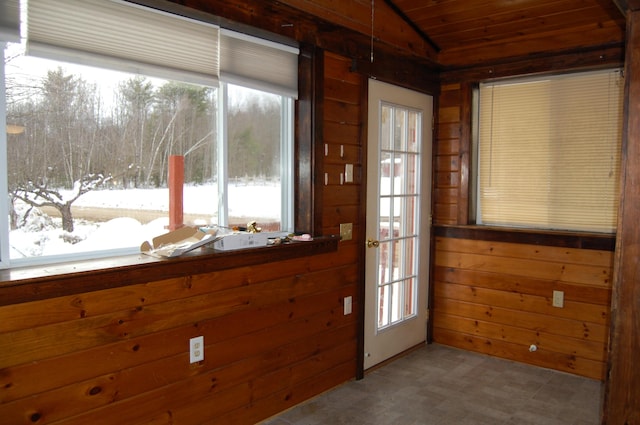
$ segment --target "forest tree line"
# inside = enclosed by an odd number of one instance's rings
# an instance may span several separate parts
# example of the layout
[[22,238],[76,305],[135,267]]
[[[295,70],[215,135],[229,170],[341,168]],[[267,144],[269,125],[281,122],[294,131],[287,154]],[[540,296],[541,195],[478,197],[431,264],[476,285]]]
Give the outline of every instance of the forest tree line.
[[[21,81],[8,75],[7,94],[7,123],[22,126],[21,134],[9,134],[7,145],[9,190],[35,182],[54,188],[69,188],[92,175],[110,176],[108,184],[122,188],[166,187],[169,155],[183,155],[185,164],[185,183],[201,184],[216,180],[216,125],[218,89],[173,82],[155,84],[147,78],[136,76],[119,82],[111,101],[105,98],[98,84],[58,67],[47,72],[44,78]],[[231,179],[255,178],[278,179],[280,174],[280,104],[276,96],[261,95],[256,97],[243,97],[231,103],[228,109],[228,174]]]

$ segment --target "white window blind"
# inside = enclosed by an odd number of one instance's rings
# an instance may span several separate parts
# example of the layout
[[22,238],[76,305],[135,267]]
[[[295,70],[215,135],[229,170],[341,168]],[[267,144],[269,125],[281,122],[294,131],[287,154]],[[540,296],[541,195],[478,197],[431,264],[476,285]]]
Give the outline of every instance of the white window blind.
[[570,74],[548,78],[481,84],[479,102],[478,192],[477,222],[483,224],[583,231],[615,232],[618,207],[622,121],[623,84],[620,71],[613,71]]
[[0,42],[20,42],[20,27],[19,0],[4,0],[0,2]]
[[296,48],[240,33],[229,30],[223,29],[221,34],[220,45],[220,78],[226,82],[273,93],[297,99],[298,89],[298,56],[299,50]]
[[46,58],[100,66],[122,71],[210,86],[217,86],[219,74],[219,30],[217,26],[188,18],[117,0],[28,0],[27,13],[27,50],[29,54]]

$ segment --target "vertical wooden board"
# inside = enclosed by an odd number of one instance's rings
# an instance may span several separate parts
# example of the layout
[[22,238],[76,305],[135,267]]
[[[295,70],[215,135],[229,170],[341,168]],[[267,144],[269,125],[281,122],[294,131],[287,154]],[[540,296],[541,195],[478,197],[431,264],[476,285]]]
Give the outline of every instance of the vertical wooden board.
[[640,200],[640,165],[638,161],[640,154],[640,89],[640,6],[637,1],[629,2],[627,13],[627,37],[625,75],[625,111],[623,137],[621,195],[618,223],[618,237],[616,253],[612,305],[613,312],[611,346],[608,362],[608,381],[605,389],[604,422],[615,424],[627,424],[640,423],[640,369],[637,363],[640,346],[640,260],[640,213],[638,207]]

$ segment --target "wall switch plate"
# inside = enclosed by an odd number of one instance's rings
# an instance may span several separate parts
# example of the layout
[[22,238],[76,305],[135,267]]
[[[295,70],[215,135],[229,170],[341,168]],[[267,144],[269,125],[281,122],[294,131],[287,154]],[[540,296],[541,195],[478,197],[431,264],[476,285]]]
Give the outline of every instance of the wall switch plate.
[[344,298],[343,306],[344,304],[344,315],[348,315],[352,313],[352,296],[348,296]]
[[553,293],[552,305],[559,308],[563,308],[564,304],[564,292],[562,291],[558,291],[554,290]]
[[204,336],[199,336],[197,337],[191,338],[189,344],[190,348],[189,353],[190,351],[190,363],[194,363],[199,362],[204,360]]
[[352,223],[344,223],[340,224],[340,232],[341,240],[344,241],[351,240],[352,238],[352,232],[353,228]]
[[345,173],[344,171],[345,178],[345,182],[348,183],[353,183],[354,179],[353,170],[353,164],[345,164]]

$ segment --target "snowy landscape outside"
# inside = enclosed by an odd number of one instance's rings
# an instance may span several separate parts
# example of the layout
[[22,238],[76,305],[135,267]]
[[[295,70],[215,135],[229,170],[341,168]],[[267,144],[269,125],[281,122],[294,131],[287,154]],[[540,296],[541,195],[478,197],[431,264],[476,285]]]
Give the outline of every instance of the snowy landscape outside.
[[[136,249],[144,242],[168,232],[169,218],[168,159],[172,154],[184,157],[184,225],[211,226],[219,223],[217,182],[222,168],[228,181],[227,223],[243,225],[253,220],[268,230],[280,230],[282,211],[282,180],[288,171],[283,164],[283,96],[225,83],[223,96],[220,88],[200,86],[25,56],[22,46],[10,45],[5,54],[7,113],[7,165],[9,212],[9,257],[13,265],[42,263],[46,257],[88,258],[97,251]],[[224,167],[219,151],[221,133],[226,137]],[[218,112],[223,110],[226,115],[221,122]],[[86,183],[84,191],[78,191],[81,182]]]
[[[169,196],[168,188],[159,189],[130,189],[98,190],[89,192],[82,196],[73,205],[77,207],[84,207],[165,212],[165,217],[143,223],[133,218],[123,217],[112,219],[105,222],[91,222],[80,219],[76,219],[74,232],[70,235],[63,231],[60,225],[60,219],[33,211],[29,216],[24,226],[10,232],[11,259],[69,254],[131,247],[138,248],[142,243],[167,232]],[[277,220],[280,215],[280,185],[269,182],[255,182],[251,184],[233,184],[229,186],[230,216],[241,222],[244,217],[248,220],[259,217],[266,221]],[[198,221],[186,224],[205,226],[215,224],[217,220],[217,188],[213,185],[202,185],[198,186],[185,186],[184,191],[184,214],[202,216]]]

